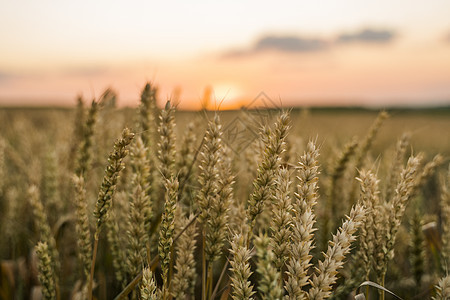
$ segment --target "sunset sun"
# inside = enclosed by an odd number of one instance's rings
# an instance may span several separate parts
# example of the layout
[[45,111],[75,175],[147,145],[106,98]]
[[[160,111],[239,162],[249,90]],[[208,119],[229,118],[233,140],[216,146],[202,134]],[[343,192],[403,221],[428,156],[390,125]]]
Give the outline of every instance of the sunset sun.
[[206,87],[204,92],[203,101],[203,106],[210,110],[229,110],[238,109],[245,105],[245,94],[242,88],[241,88],[236,84],[228,82],[218,82]]

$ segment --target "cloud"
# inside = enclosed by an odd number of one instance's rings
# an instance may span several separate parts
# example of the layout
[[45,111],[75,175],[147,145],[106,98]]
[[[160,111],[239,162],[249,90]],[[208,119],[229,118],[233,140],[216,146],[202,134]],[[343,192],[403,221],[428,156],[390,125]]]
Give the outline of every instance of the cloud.
[[328,42],[325,40],[317,38],[307,38],[296,36],[288,35],[282,36],[270,35],[266,35],[257,40],[255,44],[249,49],[237,49],[226,52],[223,57],[229,58],[236,57],[240,57],[264,52],[269,51],[273,51],[289,53],[300,53],[320,51],[325,50],[328,46]]
[[395,32],[391,30],[364,29],[353,33],[346,33],[342,34],[337,37],[337,42],[340,43],[358,42],[371,43],[387,43],[393,40],[395,36]]
[[5,84],[11,80],[13,80],[20,77],[19,76],[19,75],[15,73],[11,72],[4,71],[0,70],[0,84]]
[[251,47],[231,50],[223,54],[221,58],[238,58],[270,51],[276,51],[282,53],[309,53],[327,50],[332,48],[340,44],[349,43],[385,44],[390,42],[396,37],[396,33],[392,30],[386,30],[366,28],[352,33],[343,33],[331,38],[326,39],[317,37],[306,37],[291,35],[267,35],[258,39]]
[[226,52],[221,55],[221,58],[235,58],[244,57],[254,53],[248,50],[242,49],[233,49],[235,50],[230,50]]
[[0,69],[0,81],[5,81],[9,79],[11,79],[15,77],[15,74],[7,72],[1,71]]
[[449,43],[450,43],[450,30],[444,37],[444,42]]
[[62,70],[62,74],[69,76],[73,76],[78,77],[78,76],[83,77],[88,76],[93,76],[104,75],[108,70],[108,68],[104,66],[83,66],[81,67],[69,67]]
[[294,36],[266,36],[257,41],[252,51],[258,52],[268,50],[274,50],[284,52],[310,52],[324,50],[327,46],[328,43],[324,40],[320,39],[315,39],[298,37]]

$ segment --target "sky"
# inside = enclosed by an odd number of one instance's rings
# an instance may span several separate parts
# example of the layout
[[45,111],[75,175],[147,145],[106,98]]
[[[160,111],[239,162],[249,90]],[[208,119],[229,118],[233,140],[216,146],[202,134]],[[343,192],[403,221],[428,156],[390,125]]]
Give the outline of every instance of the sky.
[[205,95],[209,95],[211,108],[235,108],[246,105],[263,92],[275,103],[286,106],[299,105],[311,106],[330,105],[393,106],[450,105],[450,0],[421,1],[417,0],[377,1],[344,0],[304,1],[206,1],[202,0],[182,1],[83,1],[50,1],[0,0],[0,105],[74,105],[78,94],[87,99],[98,98],[106,88],[112,88],[118,95],[118,101],[122,106],[138,104],[140,92],[148,80],[158,86],[160,102],[176,97],[180,108],[199,109]]

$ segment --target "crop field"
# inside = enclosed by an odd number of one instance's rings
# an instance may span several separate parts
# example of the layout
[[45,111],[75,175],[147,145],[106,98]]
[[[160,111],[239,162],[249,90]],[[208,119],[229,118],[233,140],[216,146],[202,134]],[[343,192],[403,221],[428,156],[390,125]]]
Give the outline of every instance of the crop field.
[[116,108],[115,93],[110,90],[94,101],[78,99],[73,108],[0,108],[0,299],[356,299],[450,299],[450,168],[450,109],[409,110],[319,109],[244,109],[233,111],[176,111],[176,105],[156,98],[156,89],[148,83],[143,89],[138,108]]

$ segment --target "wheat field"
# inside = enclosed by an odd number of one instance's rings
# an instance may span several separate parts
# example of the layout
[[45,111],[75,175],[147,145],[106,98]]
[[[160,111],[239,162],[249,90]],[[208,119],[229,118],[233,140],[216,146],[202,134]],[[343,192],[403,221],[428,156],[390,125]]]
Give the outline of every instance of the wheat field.
[[157,89],[148,84],[143,89],[138,108],[117,108],[114,92],[110,90],[94,101],[78,99],[75,109],[0,108],[0,250],[1,258],[0,299],[367,299],[450,299],[450,200],[449,196],[450,110],[407,111],[403,110],[269,109],[188,112],[176,110],[176,105],[157,99]]

